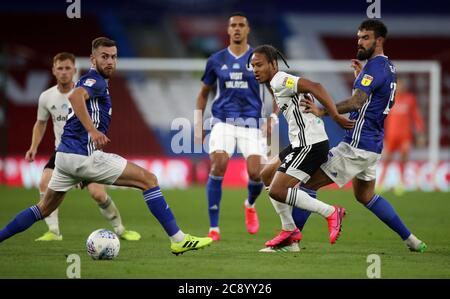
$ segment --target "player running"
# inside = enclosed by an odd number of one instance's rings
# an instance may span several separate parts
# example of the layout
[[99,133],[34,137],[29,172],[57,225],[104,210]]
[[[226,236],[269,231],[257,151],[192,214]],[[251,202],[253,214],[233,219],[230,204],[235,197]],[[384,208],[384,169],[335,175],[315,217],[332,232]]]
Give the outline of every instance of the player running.
[[[60,142],[70,105],[68,98],[69,94],[74,89],[73,77],[76,71],[75,64],[75,57],[72,53],[62,52],[54,56],[52,72],[56,79],[57,84],[42,93],[39,98],[37,120],[33,127],[32,142],[29,149],[25,155],[25,160],[29,162],[34,161],[39,146],[45,133],[48,120],[51,115],[52,119],[55,139],[55,150]],[[125,240],[136,241],[142,238],[138,232],[125,229],[119,211],[110,197],[106,192],[105,188],[102,184],[91,183],[86,186],[92,198],[98,203],[101,214],[110,222],[115,232],[120,238]],[[57,209],[44,219],[49,229],[45,234],[35,240],[37,241],[53,241],[62,240],[59,227],[58,210]],[[39,186],[40,199],[42,200],[55,167],[55,162],[56,150],[44,167]]]
[[[261,160],[265,161],[267,146],[260,125],[261,113],[263,109],[263,101],[261,97],[263,89],[256,80],[251,69],[247,67],[247,62],[252,49],[248,44],[248,37],[250,29],[247,17],[241,13],[234,13],[229,17],[228,26],[228,31],[230,46],[214,54],[209,57],[202,79],[203,83],[196,104],[197,113],[201,113],[195,126],[195,138],[197,143],[202,143],[203,137],[203,115],[210,93],[217,81],[217,94],[212,106],[213,125],[210,136],[209,145],[209,151],[211,162],[211,168],[207,184],[208,209],[210,224],[208,236],[217,242],[221,238],[219,226],[219,220],[220,204],[222,196],[222,183],[229,159],[233,155],[236,145],[246,160],[248,177],[248,196],[244,204],[246,229],[251,234],[255,234],[259,229],[259,222],[255,206],[255,202],[263,187],[260,174],[262,167]],[[270,130],[270,124],[266,127]]]
[[325,218],[328,222],[331,244],[335,243],[340,233],[343,218],[345,214],[345,209],[341,207],[328,205],[314,198],[297,185],[306,183],[313,174],[326,159],[329,148],[328,139],[322,119],[310,114],[305,114],[300,106],[300,96],[305,93],[310,93],[315,97],[329,110],[332,117],[342,128],[353,128],[354,122],[338,114],[336,107],[331,97],[321,84],[280,71],[278,67],[278,55],[286,63],[285,59],[278,50],[269,45],[262,45],[255,49],[251,58],[251,64],[256,78],[260,83],[269,85],[277,105],[287,120],[289,127],[289,139],[291,144],[279,154],[279,163],[274,177],[269,179],[264,176],[264,182],[269,188],[269,196],[275,209],[280,216],[283,228],[280,234],[265,244],[269,249],[264,251],[272,251],[286,240],[294,247],[288,251],[298,251],[298,241],[302,238],[300,230],[295,225],[292,216],[292,207],[300,208],[308,211],[317,213]]
[[[352,179],[353,189],[356,199],[399,235],[411,251],[422,252],[426,251],[427,245],[411,233],[388,201],[374,192],[376,181],[376,164],[380,159],[383,146],[384,128],[384,121],[394,104],[394,97],[396,89],[396,68],[384,53],[383,47],[387,34],[387,28],[380,20],[366,20],[359,26],[357,34],[358,40],[357,61],[353,60],[356,78],[353,85],[353,95],[349,98],[336,105],[339,113],[350,113],[350,118],[357,121],[354,129],[347,131],[343,141],[329,151],[328,159],[304,186],[313,192],[324,186],[334,183],[341,187]],[[306,111],[311,112],[318,116],[322,116],[329,113],[327,108],[317,108],[311,100],[305,100]],[[368,60],[363,67],[359,61]]]
[[117,61],[117,47],[114,41],[104,37],[93,39],[91,59],[92,66],[88,73],[81,77],[69,98],[72,107],[69,111],[68,117],[55,158],[55,169],[43,199],[36,205],[22,211],[5,227],[0,232],[0,243],[14,235],[27,229],[35,222],[50,215],[61,203],[67,191],[83,180],[91,182],[138,188],[142,190],[144,199],[149,209],[163,227],[170,239],[172,253],[177,254],[205,247],[212,243],[212,238],[198,238],[184,233],[180,230],[172,213],[162,194],[155,175],[118,155],[104,152],[100,150],[111,141],[106,135],[110,124],[112,109],[108,85],[108,80],[114,73]]

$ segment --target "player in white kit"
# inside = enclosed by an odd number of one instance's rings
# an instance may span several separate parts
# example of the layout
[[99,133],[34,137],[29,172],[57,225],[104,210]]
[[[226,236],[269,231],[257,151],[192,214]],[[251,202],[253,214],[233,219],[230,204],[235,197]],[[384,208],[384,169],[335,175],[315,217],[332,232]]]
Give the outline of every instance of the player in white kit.
[[[25,155],[25,159],[29,162],[34,161],[38,147],[45,133],[48,119],[52,118],[55,140],[55,150],[59,145],[66,121],[70,105],[68,97],[74,87],[73,78],[76,71],[75,64],[75,57],[72,53],[62,52],[54,56],[52,72],[57,81],[57,85],[53,86],[42,93],[39,98],[37,120],[33,128],[32,141],[30,148]],[[106,192],[104,185],[93,183],[89,183],[87,188],[92,198],[98,203],[101,213],[111,224],[115,232],[121,239],[137,241],[141,238],[140,234],[134,231],[126,230],[123,224],[119,211],[110,197]],[[37,241],[49,241],[62,240],[62,235],[59,228],[58,209],[44,219],[49,229],[45,234],[35,240]],[[54,152],[46,165],[45,165],[39,185],[40,198],[42,199],[46,191],[54,169],[56,152]]]
[[[326,161],[329,147],[327,135],[322,120],[314,115],[304,113],[300,103],[300,96],[305,93],[310,93],[320,101],[330,112],[330,116],[343,128],[352,128],[354,123],[338,113],[331,97],[328,93],[320,84],[301,77],[294,76],[278,70],[278,55],[285,61],[279,50],[269,45],[263,45],[255,48],[251,57],[251,63],[257,80],[261,83],[269,85],[278,106],[288,122],[290,145],[280,153],[279,158],[281,162],[274,177],[269,180],[263,175],[263,180],[266,186],[269,186],[269,195],[276,211],[280,216],[283,228],[280,234],[266,243],[268,251],[272,251],[276,247],[285,242],[295,245],[302,238],[300,230],[296,227],[292,215],[292,207],[300,208],[308,211],[317,213],[327,219],[330,236],[330,243],[335,243],[340,233],[343,218],[345,214],[345,209],[341,207],[328,205],[314,198],[298,185],[306,183],[322,163]],[[298,251],[298,247],[291,250]]]

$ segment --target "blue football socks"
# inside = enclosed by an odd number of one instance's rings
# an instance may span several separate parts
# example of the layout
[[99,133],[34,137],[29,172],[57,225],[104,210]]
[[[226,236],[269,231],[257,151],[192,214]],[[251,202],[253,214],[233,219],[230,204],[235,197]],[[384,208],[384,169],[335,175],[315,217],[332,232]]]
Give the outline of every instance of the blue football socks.
[[177,224],[174,216],[165,200],[163,195],[158,185],[155,187],[147,190],[143,192],[144,199],[148,207],[152,213],[157,219],[163,227],[166,232],[168,236],[172,236],[176,234],[180,230]]
[[213,176],[214,175],[209,175],[207,186],[208,212],[209,213],[210,227],[218,227],[220,204],[222,194],[222,187],[223,177]]
[[31,207],[24,210],[18,214],[16,216],[9,224],[0,231],[0,242],[4,241],[14,235],[23,231],[27,229],[37,221],[42,219],[41,213],[37,205]]

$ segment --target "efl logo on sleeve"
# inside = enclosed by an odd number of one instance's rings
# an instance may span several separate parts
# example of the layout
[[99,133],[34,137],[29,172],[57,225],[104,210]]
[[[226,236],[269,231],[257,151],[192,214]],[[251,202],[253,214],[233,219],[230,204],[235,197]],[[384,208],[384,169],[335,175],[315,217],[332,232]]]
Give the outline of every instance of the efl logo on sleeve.
[[373,79],[373,77],[367,74],[365,74],[362,79],[361,82],[362,85],[364,86],[368,86],[372,83]]
[[83,85],[85,86],[92,87],[96,82],[96,80],[94,79],[87,79],[84,83]]
[[284,87],[294,90],[294,87],[295,83],[294,79],[287,77],[285,77],[282,84]]

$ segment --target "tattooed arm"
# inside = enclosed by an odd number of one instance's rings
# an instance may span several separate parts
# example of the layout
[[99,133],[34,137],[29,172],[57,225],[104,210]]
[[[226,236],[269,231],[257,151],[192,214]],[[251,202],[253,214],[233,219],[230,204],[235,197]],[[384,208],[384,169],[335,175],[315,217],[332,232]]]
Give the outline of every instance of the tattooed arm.
[[368,95],[363,91],[359,89],[356,89],[352,96],[346,100],[343,101],[336,104],[337,109],[340,114],[348,113],[349,112],[359,110],[364,104],[368,97]]
[[[336,108],[339,114],[344,114],[352,111],[356,111],[360,109],[364,104],[368,97],[368,95],[363,91],[359,89],[356,89],[352,96],[345,100],[336,104]],[[301,105],[305,107],[305,112],[310,112],[314,114],[319,117],[329,114],[326,109],[317,107],[312,100],[308,98],[302,101]]]

